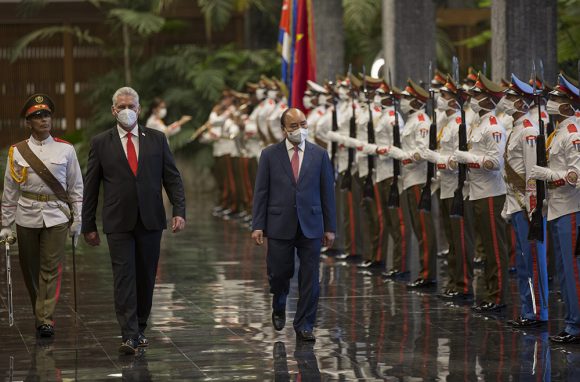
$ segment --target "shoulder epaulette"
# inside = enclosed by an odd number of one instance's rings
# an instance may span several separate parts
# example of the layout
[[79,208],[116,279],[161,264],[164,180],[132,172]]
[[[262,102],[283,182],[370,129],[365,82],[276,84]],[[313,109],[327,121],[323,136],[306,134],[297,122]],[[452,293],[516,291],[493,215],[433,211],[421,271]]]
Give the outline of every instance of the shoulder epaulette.
[[63,143],[67,144],[72,145],[71,143],[67,141],[57,137],[52,138],[57,142]]
[[530,121],[527,119],[526,118],[523,122],[523,126],[526,128],[531,127],[533,126],[531,122],[532,121]]

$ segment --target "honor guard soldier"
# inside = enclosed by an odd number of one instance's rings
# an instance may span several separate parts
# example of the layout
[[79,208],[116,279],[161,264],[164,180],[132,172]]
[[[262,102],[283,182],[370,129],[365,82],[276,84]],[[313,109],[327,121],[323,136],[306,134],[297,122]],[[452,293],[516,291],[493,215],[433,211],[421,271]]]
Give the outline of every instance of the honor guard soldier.
[[392,157],[401,161],[403,170],[403,181],[405,205],[409,212],[414,232],[418,242],[420,265],[420,271],[417,279],[407,285],[412,288],[421,288],[436,285],[436,264],[437,246],[435,235],[432,213],[418,210],[422,191],[425,184],[427,175],[427,162],[422,155],[429,146],[429,133],[431,121],[425,112],[425,107],[430,95],[420,86],[409,79],[408,84],[402,93],[401,104],[401,111],[408,115],[401,139],[402,149],[392,146],[389,151]]
[[546,259],[546,241],[529,241],[528,237],[531,215],[537,204],[536,189],[536,181],[530,177],[531,169],[537,164],[536,143],[536,138],[539,134],[537,120],[532,120],[529,112],[535,95],[532,86],[520,80],[512,73],[510,86],[505,91],[505,95],[500,102],[505,113],[513,118],[513,126],[508,136],[505,151],[505,179],[507,192],[503,215],[511,222],[516,234],[516,263],[518,284],[521,306],[520,316],[507,322],[512,326],[519,328],[538,326],[546,323],[548,319],[548,281]]
[[472,94],[470,101],[471,109],[480,116],[477,123],[472,126],[468,139],[469,151],[456,151],[455,158],[458,163],[466,164],[468,168],[469,196],[474,208],[474,229],[480,234],[485,253],[484,286],[479,304],[472,308],[477,312],[497,312],[504,308],[506,303],[508,281],[507,274],[507,267],[506,224],[501,214],[505,200],[506,188],[503,177],[505,142],[505,130],[495,114],[495,107],[503,95],[503,88],[480,73],[474,87],[470,90]]
[[11,227],[15,222],[19,252],[19,259],[25,282],[31,301],[38,336],[51,338],[54,334],[54,314],[59,295],[67,232],[72,238],[80,234],[83,187],[82,176],[74,147],[68,142],[51,136],[52,116],[55,109],[53,101],[45,94],[35,94],[26,101],[21,113],[31,134],[29,138],[10,147],[6,169],[2,202],[2,228],[0,235],[3,240],[12,235]]
[[[390,207],[388,202],[394,182],[394,170],[393,159],[389,154],[389,148],[394,145],[393,133],[398,121],[399,136],[403,134],[404,122],[400,113],[396,112],[393,98],[399,99],[401,95],[400,89],[383,82],[376,93],[384,107],[376,129],[376,152],[378,156],[376,162],[376,182],[381,199],[382,209],[385,221],[385,234],[390,235],[393,241],[392,262],[392,267],[381,275],[386,278],[396,278],[403,277],[409,274],[407,258],[407,244],[405,240],[405,222],[402,207]],[[388,254],[388,237],[383,237],[384,253]]]
[[547,197],[548,210],[547,219],[550,223],[551,238],[554,246],[556,269],[560,283],[561,292],[565,305],[565,328],[558,334],[549,338],[553,341],[559,343],[580,343],[580,298],[578,260],[574,253],[578,237],[578,227],[580,223],[580,189],[578,185],[578,177],[580,173],[580,133],[577,118],[575,114],[580,102],[578,88],[561,75],[558,78],[558,83],[550,93],[546,111],[558,122],[556,129],[548,138],[546,144],[548,160],[548,167],[533,166],[530,177],[547,182]]
[[288,89],[284,83],[275,78],[272,81],[270,90],[268,92],[268,98],[272,99],[276,102],[275,106],[267,118],[267,122],[271,136],[273,140],[273,143],[278,143],[284,139],[283,131],[280,120],[284,111],[288,109],[288,102],[287,98],[288,94]]
[[[429,161],[436,164],[438,177],[440,182],[440,213],[445,233],[449,244],[448,263],[448,284],[439,296],[445,299],[456,299],[465,301],[473,298],[472,282],[473,278],[473,249],[474,245],[473,222],[473,210],[471,202],[467,200],[463,200],[463,216],[451,216],[455,192],[458,187],[458,169],[457,162],[453,160],[453,155],[459,148],[459,130],[462,122],[458,97],[464,97],[464,93],[460,91],[454,81],[448,76],[445,84],[440,90],[440,94],[437,100],[438,115],[444,115],[438,135],[438,151],[426,150],[423,156]],[[465,125],[467,135],[469,133],[469,126]],[[463,192],[464,198],[469,192]]]
[[[327,147],[326,131],[322,130],[319,134],[318,123],[327,111],[329,99],[329,93],[324,87],[312,81],[308,80],[307,83],[311,93],[310,100],[311,107],[307,117],[307,121],[309,128],[309,140],[316,143],[326,149]],[[305,95],[304,102],[308,102],[308,101]]]

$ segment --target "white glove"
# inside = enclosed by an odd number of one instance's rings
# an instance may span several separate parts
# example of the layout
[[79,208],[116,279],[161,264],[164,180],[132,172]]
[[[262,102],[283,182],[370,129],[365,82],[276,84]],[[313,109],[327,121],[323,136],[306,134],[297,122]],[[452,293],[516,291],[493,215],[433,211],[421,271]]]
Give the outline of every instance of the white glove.
[[555,178],[557,177],[554,171],[550,170],[549,168],[538,166],[539,165],[534,165],[530,171],[530,178],[540,180],[547,181],[551,181]]
[[408,154],[406,152],[399,148],[395,146],[391,146],[388,152],[388,155],[393,158],[397,160],[403,160],[408,159],[410,158]]
[[6,240],[10,237],[15,237],[14,233],[12,232],[11,228],[7,227],[3,227],[0,231],[0,239],[2,240]]
[[69,237],[80,236],[82,223],[81,222],[80,220],[75,220],[69,228]]
[[501,214],[502,219],[508,223],[512,222],[511,221],[511,213],[509,216],[507,213],[507,204],[508,203],[504,204],[504,208],[502,209]]
[[435,151],[428,149],[427,149],[420,153],[421,157],[428,161],[432,163],[438,163],[440,156],[440,154]]
[[465,164],[470,163],[479,163],[478,157],[477,156],[466,151],[462,151],[458,150],[454,153],[455,160],[459,163]]

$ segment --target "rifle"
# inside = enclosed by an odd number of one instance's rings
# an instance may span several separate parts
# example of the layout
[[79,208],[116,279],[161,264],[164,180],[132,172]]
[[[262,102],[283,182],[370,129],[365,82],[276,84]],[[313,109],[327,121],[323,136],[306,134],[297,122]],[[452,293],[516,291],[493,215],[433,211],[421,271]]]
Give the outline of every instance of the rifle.
[[[366,99],[367,106],[369,115],[369,120],[367,123],[367,141],[370,145],[375,143],[375,137],[374,124],[369,94],[367,90],[366,77],[366,71],[363,65],[363,89]],[[373,176],[374,166],[374,159],[373,155],[367,155],[368,167],[368,174],[365,180],[363,194],[365,198],[373,198],[374,196]]]
[[[352,186],[352,165],[355,159],[356,149],[354,148],[348,148],[348,160],[347,169],[342,180],[341,189],[350,191]],[[349,93],[351,98],[352,112],[350,120],[349,133],[349,137],[356,138],[356,134],[357,126],[356,128],[355,107],[351,78],[352,70],[352,64],[349,64],[348,76],[349,82]]]
[[[535,210],[533,211],[528,234],[528,240],[536,240],[542,242],[544,241],[544,222],[542,214],[543,204],[546,194],[544,181],[536,180],[536,199],[537,201]],[[536,98],[536,101],[538,109],[538,118],[539,134],[536,139],[536,156],[537,154],[536,165],[543,167],[547,167],[546,147],[545,131],[544,122],[541,116],[541,102],[542,92],[536,90],[536,76],[535,59],[532,64],[533,93]],[[543,84],[543,64],[540,59],[540,80]]]
[[[464,201],[463,190],[467,174],[467,168],[466,164],[458,164],[459,173],[458,174],[458,186],[455,192],[450,211],[450,217],[464,217]],[[461,113],[461,121],[458,132],[459,144],[459,151],[468,151],[467,138],[467,134],[465,120],[464,99],[462,95],[463,90],[458,85],[457,90],[457,101],[460,107]],[[455,83],[459,85],[459,63],[458,58],[454,56],[453,59],[453,75]]]
[[[331,91],[333,107],[332,116],[332,124],[331,131],[335,132],[338,131],[337,108],[338,103],[337,96],[333,89],[333,85],[332,81],[329,81],[328,86],[330,93]],[[338,143],[335,141],[331,141],[331,159],[332,167],[336,173],[336,156],[338,148]]]
[[[400,160],[393,159],[393,183],[392,181],[388,202],[388,208],[399,208],[400,204],[398,186],[398,179],[401,174]],[[393,85],[390,68],[388,72],[389,84],[389,95],[391,99],[393,106],[395,114],[394,116],[395,120],[393,126],[393,146],[400,148],[401,146],[400,131],[398,115],[397,99],[396,98],[393,91]]]
[[[431,212],[431,189],[432,179],[435,174],[435,163],[427,162],[427,178],[424,186],[418,206],[419,211]],[[429,91],[431,106],[430,114],[431,122],[429,133],[429,150],[437,150],[437,131],[435,106],[434,90],[430,85]],[[432,77],[432,62],[429,62],[429,81]]]

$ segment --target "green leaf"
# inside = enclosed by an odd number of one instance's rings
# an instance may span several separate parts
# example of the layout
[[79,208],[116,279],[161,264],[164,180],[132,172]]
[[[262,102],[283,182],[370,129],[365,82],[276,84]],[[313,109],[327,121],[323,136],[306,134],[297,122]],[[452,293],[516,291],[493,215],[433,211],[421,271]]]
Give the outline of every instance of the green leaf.
[[227,25],[234,10],[234,5],[232,0],[197,0],[197,3],[201,11],[204,16],[206,29],[206,34],[209,40],[210,39],[212,30],[220,30]]
[[24,50],[32,43],[38,40],[42,40],[47,39],[59,34],[66,33],[72,34],[79,42],[83,42],[91,44],[103,44],[103,41],[99,38],[91,35],[88,30],[83,30],[78,27],[62,26],[50,26],[52,27],[47,27],[36,30],[24,36],[17,40],[12,51],[10,62],[13,63],[19,58]]
[[456,45],[461,46],[467,46],[465,47],[472,48],[477,47],[483,45],[492,38],[492,33],[491,29],[487,29],[489,30],[485,30],[478,34],[474,36],[460,41],[455,43]]
[[141,12],[130,9],[120,8],[116,8],[109,11],[109,18],[115,19],[128,26],[142,36],[147,36],[161,31],[165,23],[165,19],[150,12]]

